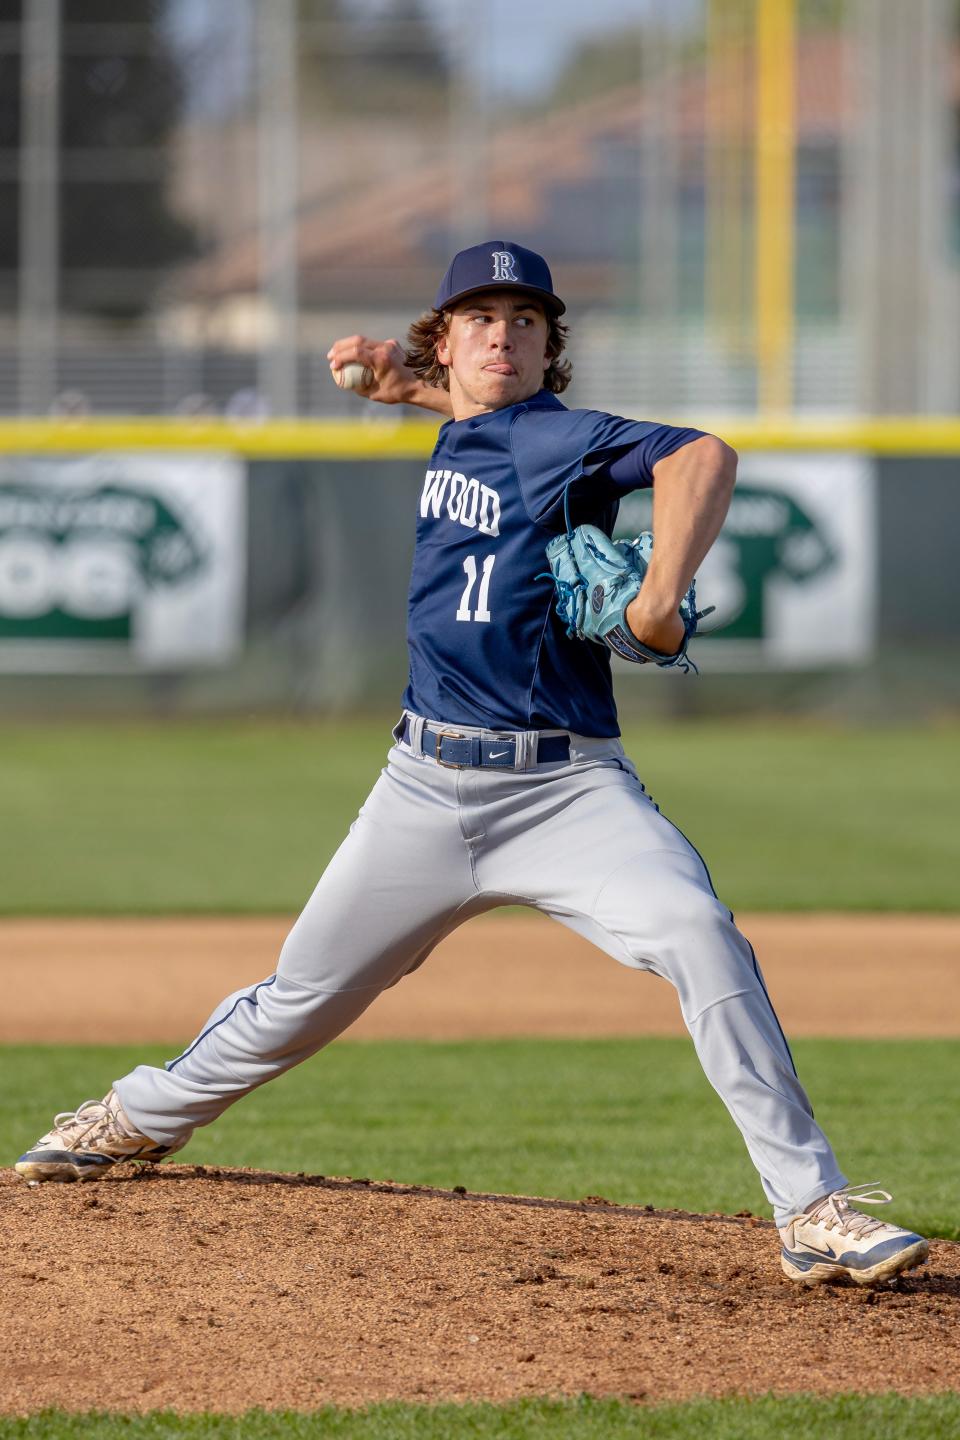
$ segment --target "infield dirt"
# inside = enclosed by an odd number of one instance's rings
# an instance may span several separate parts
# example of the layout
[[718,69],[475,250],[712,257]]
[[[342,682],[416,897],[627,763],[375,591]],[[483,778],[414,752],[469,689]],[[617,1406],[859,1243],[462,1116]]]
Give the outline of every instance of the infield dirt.
[[[259,918],[0,920],[0,1043],[163,1043],[189,1040],[222,997],[271,974],[291,919]],[[624,968],[568,929],[538,916],[513,914],[471,921],[442,943],[419,971],[382,995],[349,1031],[349,1037],[454,1039],[517,1035],[589,1036],[685,1033],[673,988],[657,977]],[[775,1006],[789,1036],[960,1036],[960,915],[781,915],[738,916],[738,923],[755,947]]]
[[[0,1412],[25,1413],[50,1404],[73,1410],[208,1410],[365,1404],[376,1400],[507,1399],[527,1395],[618,1395],[653,1401],[736,1393],[931,1391],[960,1388],[960,1245],[935,1241],[928,1266],[879,1291],[832,1285],[807,1292],[781,1278],[773,1226],[753,1217],[693,1216],[616,1206],[442,1192],[353,1180],[173,1165],[122,1169],[96,1184],[28,1188],[10,1170],[1,1173]],[[224,992],[268,973],[286,929],[285,921],[6,921],[0,928],[0,951],[11,1003],[0,1029],[4,1040],[164,1041],[187,1036]],[[625,971],[561,928],[521,917],[474,923],[445,944],[420,973],[383,998],[362,1023],[368,1035],[584,1034],[667,1033],[680,1027],[673,994],[662,982]],[[764,917],[744,921],[789,1032],[813,1034],[957,1034],[958,920],[947,917]],[[57,1015],[69,1016],[69,1035],[50,1032]],[[832,1005],[813,1004],[827,978]]]

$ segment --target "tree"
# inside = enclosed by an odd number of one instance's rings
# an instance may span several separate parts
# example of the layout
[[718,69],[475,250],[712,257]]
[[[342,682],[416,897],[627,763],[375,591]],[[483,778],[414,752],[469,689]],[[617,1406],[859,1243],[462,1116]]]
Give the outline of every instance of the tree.
[[[198,252],[198,240],[191,226],[172,212],[168,197],[170,142],[181,112],[184,88],[162,24],[163,12],[156,0],[84,0],[82,7],[63,3],[60,82],[60,218],[61,304],[65,308],[130,319],[147,310],[168,268]],[[8,51],[0,57],[0,147],[13,159],[20,144],[21,57]],[[19,186],[8,179],[0,216],[0,269],[15,270],[18,262]],[[0,25],[23,28],[23,0],[0,0]]]
[[303,27],[301,84],[304,101],[310,108],[391,115],[415,120],[419,116],[434,114],[446,106],[449,66],[446,55],[421,0],[386,0],[377,11],[362,19],[347,18],[337,0],[300,0],[300,14]]
[[643,28],[638,25],[580,42],[571,53],[559,74],[548,96],[542,103],[546,109],[561,108],[627,86],[636,86],[642,71],[643,47]]

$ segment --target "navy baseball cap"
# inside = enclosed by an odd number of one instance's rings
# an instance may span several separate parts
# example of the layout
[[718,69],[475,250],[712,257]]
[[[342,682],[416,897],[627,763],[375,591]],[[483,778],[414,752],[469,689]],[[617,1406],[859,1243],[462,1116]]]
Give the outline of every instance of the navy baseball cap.
[[556,315],[564,314],[566,306],[554,293],[551,272],[545,259],[535,252],[513,242],[493,240],[457,252],[443,278],[434,303],[435,310],[442,310],[471,295],[495,288],[517,288],[535,295]]

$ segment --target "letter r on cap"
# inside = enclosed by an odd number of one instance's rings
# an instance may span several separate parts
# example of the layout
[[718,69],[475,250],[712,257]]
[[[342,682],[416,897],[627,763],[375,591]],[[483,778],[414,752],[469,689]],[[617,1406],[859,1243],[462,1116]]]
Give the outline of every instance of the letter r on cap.
[[493,273],[492,280],[497,281],[506,281],[517,282],[517,277],[514,270],[515,258],[510,251],[493,251],[492,255],[493,265]]

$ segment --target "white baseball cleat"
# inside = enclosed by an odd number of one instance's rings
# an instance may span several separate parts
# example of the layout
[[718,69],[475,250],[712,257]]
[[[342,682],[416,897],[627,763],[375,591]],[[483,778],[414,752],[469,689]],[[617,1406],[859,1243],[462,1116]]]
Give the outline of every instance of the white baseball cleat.
[[919,1235],[862,1213],[850,1203],[885,1204],[891,1202],[892,1195],[872,1184],[843,1189],[826,1196],[808,1211],[795,1217],[779,1231],[782,1243],[781,1262],[784,1274],[792,1280],[811,1285],[844,1275],[861,1286],[885,1281],[925,1261],[929,1252],[929,1242]]
[[190,1135],[168,1144],[160,1143],[138,1132],[124,1111],[112,1088],[102,1100],[89,1100],[82,1103],[75,1112],[63,1112],[55,1116],[53,1128],[16,1162],[15,1171],[29,1182],[86,1180],[99,1177],[117,1163],[129,1160],[157,1161],[182,1148]]

